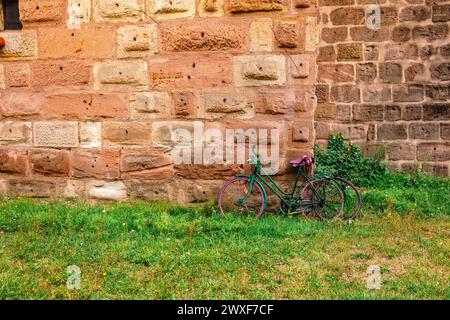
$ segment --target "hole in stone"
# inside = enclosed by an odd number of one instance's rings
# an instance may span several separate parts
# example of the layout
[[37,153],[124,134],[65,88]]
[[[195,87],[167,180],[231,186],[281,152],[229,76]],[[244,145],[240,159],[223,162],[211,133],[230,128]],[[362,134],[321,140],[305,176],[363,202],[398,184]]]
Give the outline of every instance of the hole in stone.
[[194,62],[192,66],[194,69],[196,66],[196,64]]
[[186,77],[190,80],[191,80],[191,76],[189,75]]
[[63,68],[61,65],[59,68],[62,72]]

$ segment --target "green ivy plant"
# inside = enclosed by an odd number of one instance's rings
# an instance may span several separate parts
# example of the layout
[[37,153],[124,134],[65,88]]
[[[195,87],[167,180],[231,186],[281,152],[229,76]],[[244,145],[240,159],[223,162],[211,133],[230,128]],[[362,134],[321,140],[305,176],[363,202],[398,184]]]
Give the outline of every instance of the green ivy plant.
[[383,153],[379,152],[372,158],[364,157],[359,146],[347,141],[340,134],[330,136],[327,149],[317,144],[314,149],[314,153],[316,162],[316,174],[321,175],[338,175],[346,178],[350,180],[358,186],[369,187],[373,185],[388,172],[387,166],[382,161]]

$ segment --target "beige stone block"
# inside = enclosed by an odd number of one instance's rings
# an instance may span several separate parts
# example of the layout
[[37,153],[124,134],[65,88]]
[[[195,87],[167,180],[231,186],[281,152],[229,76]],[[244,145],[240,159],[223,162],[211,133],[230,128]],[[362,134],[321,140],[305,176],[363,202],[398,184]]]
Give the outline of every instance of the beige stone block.
[[172,106],[171,100],[169,94],[165,92],[143,92],[141,93],[134,93],[130,98],[130,112],[132,120],[141,120],[150,119],[167,116],[171,114]]
[[101,122],[83,122],[79,124],[80,136],[80,143],[81,147],[86,148],[99,148],[102,146],[101,133],[101,126],[102,126]]
[[248,91],[244,92],[239,90],[229,91],[216,91],[203,92],[198,95],[197,100],[197,117],[200,118],[215,120],[228,119],[250,119],[254,117],[255,113],[255,107],[254,103],[255,99],[254,94]]
[[199,0],[198,10],[200,17],[216,17],[223,16],[224,14],[224,0]]
[[148,89],[148,82],[147,63],[144,61],[110,61],[106,62],[99,62],[94,65],[94,90],[122,90],[127,91],[132,90],[139,91]]
[[320,36],[320,27],[317,22],[317,18],[313,16],[306,16],[305,19],[305,51],[315,51],[317,48],[319,42]]
[[157,27],[155,23],[150,25],[138,26],[126,26],[118,28],[118,40],[117,55],[119,58],[142,57],[158,52]]
[[79,140],[78,123],[74,121],[56,121],[52,122],[46,121],[42,121],[40,122],[36,122],[33,124],[33,128],[34,146],[39,147],[58,147],[62,148],[71,147],[75,147],[79,145]]
[[77,29],[81,27],[81,24],[89,23],[91,16],[91,0],[68,0],[68,12],[67,27],[70,29]]
[[195,16],[196,6],[196,1],[192,0],[147,0],[147,11],[149,15],[159,20],[169,19],[186,18],[192,18]]
[[272,19],[268,18],[260,18],[254,20],[251,24],[250,30],[251,44],[251,51],[258,52],[271,52],[273,49],[273,24]]
[[13,60],[28,59],[33,59],[37,57],[37,49],[36,32],[31,30],[16,32],[10,31],[4,32],[0,32],[0,37],[4,38],[6,42],[5,46],[0,52],[0,59],[9,59]]
[[8,120],[0,121],[0,145],[27,145],[31,143],[31,123],[29,122],[18,121]]
[[286,64],[285,57],[280,55],[260,55],[256,56],[235,56],[233,63],[233,77],[236,86],[254,86],[277,85],[283,85],[286,81]]
[[121,1],[113,0],[94,0],[94,20],[101,22],[105,21],[114,22],[130,22],[143,21],[144,15],[144,0],[119,0]]
[[108,182],[100,181],[96,181],[92,182],[87,182],[87,192],[89,197],[92,198],[102,200],[114,200],[118,201],[123,200],[127,198],[127,190],[125,184],[121,181]]

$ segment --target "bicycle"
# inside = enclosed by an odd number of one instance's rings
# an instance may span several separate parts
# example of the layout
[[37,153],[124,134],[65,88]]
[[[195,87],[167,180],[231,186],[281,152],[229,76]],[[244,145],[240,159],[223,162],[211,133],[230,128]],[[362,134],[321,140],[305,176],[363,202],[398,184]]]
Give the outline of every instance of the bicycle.
[[[315,163],[312,157],[304,156],[289,163],[293,166],[297,168],[296,178],[291,190],[286,192],[271,176],[266,174],[260,161],[261,155],[255,153],[256,157],[251,156],[248,161],[253,165],[253,170],[251,174],[240,174],[225,183],[222,187],[219,193],[218,203],[221,214],[228,212],[256,215],[259,219],[264,213],[268,201],[266,187],[281,201],[278,208],[281,213],[291,215],[297,215],[301,213],[304,217],[308,218],[312,212],[322,220],[329,220],[341,217],[344,212],[345,199],[344,194],[345,188],[338,181],[331,177],[325,177],[318,179],[310,180],[305,173],[304,168],[310,168]],[[303,178],[304,182],[299,185],[300,178]]]

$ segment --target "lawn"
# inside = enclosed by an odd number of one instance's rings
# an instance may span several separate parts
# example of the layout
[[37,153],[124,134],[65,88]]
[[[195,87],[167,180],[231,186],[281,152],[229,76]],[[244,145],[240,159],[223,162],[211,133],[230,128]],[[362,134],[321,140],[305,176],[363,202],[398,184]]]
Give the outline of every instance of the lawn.
[[[73,201],[56,200],[48,202],[25,199],[0,199],[0,299],[387,299],[450,299],[449,244],[450,216],[446,214],[423,215],[408,207],[408,203],[393,202],[386,190],[365,194],[366,203],[363,214],[358,220],[350,224],[336,222],[328,223],[276,216],[267,216],[259,220],[250,217],[218,216],[213,205],[184,207],[160,203],[149,204],[140,202],[87,204]],[[367,268],[371,265],[381,266],[382,285],[380,290],[370,290],[366,288]],[[67,290],[67,267],[71,265],[79,266],[82,273],[80,290]],[[378,208],[371,201],[383,203]],[[405,209],[400,215],[396,209]]]

